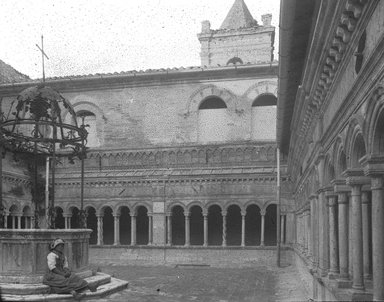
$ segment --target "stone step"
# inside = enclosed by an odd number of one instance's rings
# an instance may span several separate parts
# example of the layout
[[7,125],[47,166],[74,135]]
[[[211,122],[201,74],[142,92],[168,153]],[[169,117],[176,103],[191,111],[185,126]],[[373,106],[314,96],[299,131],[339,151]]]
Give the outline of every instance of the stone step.
[[[98,287],[96,292],[91,292],[88,290],[84,291],[85,297],[81,300],[89,300],[98,299],[127,288],[129,283],[126,281],[110,277],[110,282],[103,284]],[[4,294],[0,297],[5,301],[28,301],[32,302],[43,301],[54,301],[73,300],[72,295],[68,294],[42,294],[20,295],[14,295]]]
[[[45,285],[41,283],[37,284],[30,284],[0,283],[0,289],[2,294],[17,295],[19,296],[24,295],[49,294],[49,286]],[[94,276],[85,277],[85,280],[92,285],[98,284],[102,285],[110,282],[111,278],[110,275],[102,273],[98,273]]]

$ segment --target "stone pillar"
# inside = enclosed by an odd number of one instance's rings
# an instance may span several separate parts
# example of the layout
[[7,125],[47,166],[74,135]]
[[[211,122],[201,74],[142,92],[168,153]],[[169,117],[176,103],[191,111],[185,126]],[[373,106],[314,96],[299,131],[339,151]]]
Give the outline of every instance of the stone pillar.
[[353,260],[353,281],[352,288],[359,290],[364,290],[363,267],[363,253],[362,230],[362,218],[361,195],[361,184],[352,184],[352,228]]
[[16,227],[16,219],[15,215],[11,215],[12,225],[12,229],[15,229]]
[[136,226],[136,218],[137,218],[135,213],[132,213],[131,216],[131,246],[135,246],[137,242],[136,235],[137,237]]
[[203,213],[204,225],[204,241],[203,246],[206,247],[208,246],[208,213]]
[[148,245],[152,245],[153,241],[153,218],[151,213],[150,215],[148,215],[149,222],[148,225],[149,223],[148,230]]
[[281,234],[280,238],[281,238],[280,240],[281,244],[284,244],[285,240],[284,242],[285,236],[285,215],[281,215],[281,232],[280,236]]
[[171,213],[167,213],[167,245],[172,245],[172,218]]
[[226,245],[226,215],[227,213],[223,211],[222,214],[223,222],[222,229],[223,227],[222,234],[222,246],[225,247]]
[[120,245],[120,215],[118,214],[116,215],[114,215],[114,245]]
[[263,246],[265,245],[265,217],[266,211],[264,210],[265,211],[260,211],[261,217],[261,241],[260,245]]
[[190,214],[189,212],[185,212],[184,214],[185,218],[185,246],[190,246]]
[[244,247],[245,247],[245,218],[246,212],[241,211],[242,222],[241,229],[241,246]]
[[97,226],[98,234],[97,241],[97,245],[103,245],[103,215],[97,215]]
[[153,235],[153,245],[158,246],[165,246],[166,244],[166,220],[165,203],[163,200],[159,201],[153,201],[153,210],[152,214],[153,218],[152,217],[153,229],[152,233]]
[[369,203],[370,203],[369,196],[369,192],[363,190],[362,195],[362,221],[363,243],[363,274],[366,279],[371,279],[372,275],[371,274],[371,265],[370,244],[370,227],[369,220],[370,222]]
[[349,275],[348,270],[349,255],[348,250],[349,250],[348,233],[348,218],[349,214],[348,197],[346,192],[338,192],[338,210],[339,232],[339,259],[340,279],[348,280]]
[[353,245],[352,226],[352,220],[353,222],[352,215],[352,199],[350,191],[348,194],[348,201],[349,199],[348,208],[348,247],[349,245],[348,254],[348,260],[349,258],[348,267],[348,271],[350,278],[352,278],[353,272]]
[[68,228],[71,229],[72,228],[71,224],[71,220],[72,214],[71,214],[67,217],[68,223]]
[[329,278],[335,278],[339,274],[338,261],[338,248],[337,235],[338,229],[336,217],[336,205],[337,207],[336,197],[333,192],[327,192],[326,195],[328,199],[329,213],[329,239],[330,257],[330,261]]
[[301,218],[302,224],[303,243],[303,252],[306,253],[307,253],[307,231],[306,218],[307,212],[303,210]]
[[372,243],[373,265],[373,301],[384,301],[384,239],[383,233],[384,227],[384,183],[382,175],[373,175],[371,179],[372,199]]

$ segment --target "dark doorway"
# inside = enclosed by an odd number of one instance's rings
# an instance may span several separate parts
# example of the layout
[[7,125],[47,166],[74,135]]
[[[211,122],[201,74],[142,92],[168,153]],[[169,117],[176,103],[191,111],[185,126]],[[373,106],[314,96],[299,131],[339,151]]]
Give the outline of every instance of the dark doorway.
[[172,245],[184,245],[185,243],[185,224],[184,209],[180,206],[174,206],[172,209],[172,217],[171,221],[172,225],[171,230],[172,228]]
[[241,210],[239,206],[235,205],[230,205],[227,210],[226,225],[227,237],[226,235],[227,245],[230,246],[240,246],[241,244],[241,233],[242,223]]
[[120,244],[125,245],[130,245],[131,243],[131,219],[129,207],[123,206],[120,211]]
[[191,209],[190,215],[190,241],[191,245],[203,245],[204,241],[204,220],[201,207],[197,206],[193,206]]
[[222,245],[223,218],[222,217],[221,209],[218,205],[214,205],[208,208],[208,245]]
[[261,244],[261,221],[260,208],[256,205],[249,205],[246,210],[245,223],[245,245],[248,246],[256,246]]
[[149,225],[149,221],[147,213],[147,208],[143,206],[140,206],[137,211],[137,244],[140,245],[147,245],[148,243],[148,237],[149,233],[148,231]]

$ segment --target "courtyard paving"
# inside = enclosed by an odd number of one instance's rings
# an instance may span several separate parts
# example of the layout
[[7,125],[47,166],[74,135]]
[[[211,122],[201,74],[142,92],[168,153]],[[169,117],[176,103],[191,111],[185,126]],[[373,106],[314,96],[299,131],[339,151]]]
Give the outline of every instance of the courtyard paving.
[[221,268],[209,267],[157,266],[153,267],[139,266],[117,266],[112,264],[99,267],[103,272],[113,275],[118,278],[129,281],[128,289],[98,300],[98,301],[137,302],[185,302],[189,301],[214,302],[231,302],[242,301],[246,302],[257,301],[309,301],[309,294],[306,290],[298,272],[294,266],[287,264],[283,264],[284,268],[270,267],[245,267],[237,268],[233,267]]

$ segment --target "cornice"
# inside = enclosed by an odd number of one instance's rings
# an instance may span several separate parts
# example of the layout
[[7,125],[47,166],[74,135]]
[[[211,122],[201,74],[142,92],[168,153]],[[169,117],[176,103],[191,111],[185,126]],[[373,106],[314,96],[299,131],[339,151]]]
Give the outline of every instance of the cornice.
[[[278,67],[278,61],[255,64],[249,64],[230,66],[198,66],[184,68],[162,69],[139,71],[136,70],[127,72],[103,74],[93,74],[81,76],[56,77],[46,79],[46,84],[63,93],[79,91],[113,89],[136,87],[176,85],[187,82],[194,83],[199,83],[205,81],[246,78],[265,78],[266,76],[277,77]],[[41,80],[34,80],[32,81],[0,85],[0,95],[5,96],[12,96],[18,93],[25,88],[39,84]]]

